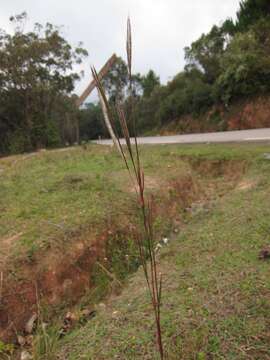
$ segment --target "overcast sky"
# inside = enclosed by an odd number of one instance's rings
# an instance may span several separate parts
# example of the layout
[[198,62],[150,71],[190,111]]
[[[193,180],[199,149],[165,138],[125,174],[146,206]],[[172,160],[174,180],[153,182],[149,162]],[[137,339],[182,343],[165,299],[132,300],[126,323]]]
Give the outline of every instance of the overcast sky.
[[76,85],[76,92],[80,93],[90,80],[90,64],[94,64],[98,70],[114,52],[125,58],[125,43],[126,23],[127,15],[131,16],[133,43],[133,72],[146,73],[151,67],[160,77],[163,84],[184,68],[184,55],[183,48],[195,40],[204,32],[208,32],[214,24],[219,24],[228,17],[234,17],[240,0],[94,0],[0,0],[1,5],[0,22],[0,27],[10,32],[9,17],[16,14],[26,11],[29,18],[27,29],[35,22],[43,23],[50,22],[56,25],[64,25],[63,34],[74,46],[81,40],[89,53],[89,56],[82,66],[85,72],[85,77]]

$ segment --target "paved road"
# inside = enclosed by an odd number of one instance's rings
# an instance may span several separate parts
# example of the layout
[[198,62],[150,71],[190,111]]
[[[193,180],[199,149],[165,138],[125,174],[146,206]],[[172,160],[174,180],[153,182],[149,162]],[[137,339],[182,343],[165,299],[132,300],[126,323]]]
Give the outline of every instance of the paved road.
[[[217,143],[240,142],[260,142],[262,141],[270,143],[270,128],[265,128],[263,129],[245,130],[237,131],[215,132],[210,133],[192,134],[181,135],[163,136],[139,137],[137,142],[140,144],[177,144],[208,143]],[[113,140],[97,140],[96,143],[104,145],[111,145]]]

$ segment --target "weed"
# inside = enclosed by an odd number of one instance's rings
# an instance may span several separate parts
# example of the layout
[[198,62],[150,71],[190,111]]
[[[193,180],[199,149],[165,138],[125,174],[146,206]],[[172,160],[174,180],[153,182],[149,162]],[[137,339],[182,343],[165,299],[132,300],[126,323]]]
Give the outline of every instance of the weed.
[[[137,244],[141,263],[143,267],[144,273],[152,304],[155,318],[157,343],[160,357],[162,360],[164,356],[160,318],[162,287],[162,275],[158,274],[155,247],[155,242],[153,230],[154,229],[153,208],[153,198],[146,199],[145,190],[145,179],[138,146],[136,132],[136,123],[133,124],[133,129],[135,146],[134,150],[131,144],[130,132],[128,127],[125,113],[121,105],[118,103],[116,108],[119,121],[127,150],[126,153],[123,147],[118,136],[116,138],[112,135],[113,140],[122,157],[124,163],[129,174],[136,193],[143,220],[144,236],[137,239]],[[104,90],[95,68],[92,68],[93,79],[95,79],[101,101],[103,105],[103,110],[106,123],[109,122],[109,128],[113,128],[114,121],[113,116],[113,112],[106,97]],[[128,17],[127,26],[127,41],[126,45],[129,77],[130,81],[130,94],[132,94],[131,69],[132,53],[131,30],[130,20]],[[148,259],[150,264],[148,267]]]
[[59,328],[55,326],[49,326],[45,323],[40,323],[38,327],[37,331],[35,335],[32,350],[33,360],[55,360],[55,356],[59,340]]

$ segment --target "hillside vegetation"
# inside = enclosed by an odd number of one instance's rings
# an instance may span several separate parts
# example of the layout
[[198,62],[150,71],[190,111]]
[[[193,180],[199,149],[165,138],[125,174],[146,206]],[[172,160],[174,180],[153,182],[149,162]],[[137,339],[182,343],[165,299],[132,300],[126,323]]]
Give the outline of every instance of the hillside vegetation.
[[[187,131],[196,133],[205,132],[231,130],[239,130],[259,128],[269,128],[270,110],[270,99],[269,95],[263,95],[259,96],[254,96],[250,98],[244,98],[232,103],[226,111],[222,107],[212,108],[206,112],[195,117],[190,114],[185,115],[174,121],[167,123],[160,127],[158,127],[148,131],[147,134],[171,135],[184,132],[184,130],[188,124],[189,130]],[[216,123],[216,115],[220,120],[220,122]]]
[[[158,76],[153,71],[149,71],[145,76],[136,75],[133,80],[133,88],[136,98],[133,111],[137,122],[137,127],[140,134],[156,134],[168,130],[179,133],[213,131],[265,127],[270,126],[269,109],[270,63],[269,59],[270,47],[270,6],[268,0],[242,0],[235,20],[227,19],[219,26],[214,25],[208,33],[204,34],[185,49],[186,66],[184,70],[175,75],[173,79],[165,85],[160,84]],[[81,111],[81,133],[83,138],[100,135],[107,136],[101,126],[97,127],[98,121],[99,105],[89,104],[88,108]],[[120,99],[125,94],[118,89],[125,89],[125,72],[116,66],[108,76],[117,73],[122,82],[118,82],[116,87],[106,86],[112,103],[115,101],[116,94],[121,94]],[[130,109],[129,99],[125,99],[126,109]],[[119,58],[119,63],[124,62]]]

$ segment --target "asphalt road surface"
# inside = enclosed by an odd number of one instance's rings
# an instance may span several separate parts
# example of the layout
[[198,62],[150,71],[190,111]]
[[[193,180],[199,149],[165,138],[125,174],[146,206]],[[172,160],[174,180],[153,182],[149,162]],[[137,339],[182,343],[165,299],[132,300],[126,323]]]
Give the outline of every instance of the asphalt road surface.
[[[236,131],[216,132],[209,133],[191,134],[180,135],[164,136],[138,137],[138,144],[182,144],[205,143],[219,143],[242,142],[269,142],[270,145],[270,128],[266,128],[262,129],[257,129]],[[112,145],[112,140],[96,140],[95,143],[106,145]],[[123,142],[123,139],[120,141]]]

